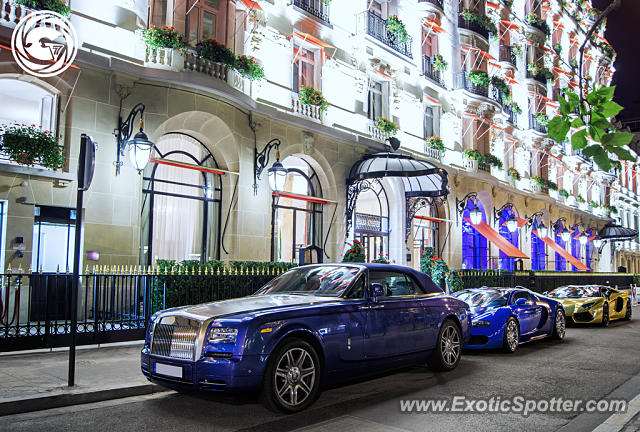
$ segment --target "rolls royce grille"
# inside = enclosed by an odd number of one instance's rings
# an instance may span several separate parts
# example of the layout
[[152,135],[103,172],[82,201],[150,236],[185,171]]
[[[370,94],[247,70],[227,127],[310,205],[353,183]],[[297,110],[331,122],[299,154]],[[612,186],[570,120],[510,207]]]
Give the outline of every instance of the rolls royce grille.
[[151,354],[166,357],[188,360],[193,360],[199,328],[199,323],[186,319],[179,319],[182,317],[167,317],[155,326],[152,336]]

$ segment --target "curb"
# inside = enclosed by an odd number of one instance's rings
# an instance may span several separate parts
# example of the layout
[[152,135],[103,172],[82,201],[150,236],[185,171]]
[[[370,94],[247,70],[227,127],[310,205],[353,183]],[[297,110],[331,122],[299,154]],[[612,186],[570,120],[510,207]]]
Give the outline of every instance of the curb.
[[63,393],[49,396],[20,398],[9,400],[0,401],[0,417],[10,415],[63,407],[104,401],[129,397],[138,396],[167,391],[166,389],[154,384],[142,384],[142,385],[96,390],[73,390]]

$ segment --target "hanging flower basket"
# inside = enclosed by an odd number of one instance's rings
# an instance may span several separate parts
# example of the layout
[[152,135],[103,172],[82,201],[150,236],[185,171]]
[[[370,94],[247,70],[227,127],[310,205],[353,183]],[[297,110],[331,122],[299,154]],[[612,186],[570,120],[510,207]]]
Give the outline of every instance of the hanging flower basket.
[[428,148],[431,148],[444,153],[445,149],[442,139],[436,136],[432,136],[425,139]]
[[469,72],[468,77],[471,82],[476,85],[487,88],[489,87],[490,81],[489,75],[485,71],[474,69]]
[[478,150],[474,149],[468,149],[463,151],[463,153],[465,157],[469,160],[474,160],[478,162],[482,162],[484,161],[484,157]]
[[399,130],[399,126],[394,122],[385,118],[381,117],[376,117],[374,125],[380,132],[387,133],[391,135],[395,135]]
[[242,76],[251,80],[259,80],[264,78],[264,71],[262,67],[257,63],[254,57],[243,55],[237,57],[235,62],[234,69],[238,71]]
[[302,87],[299,92],[299,100],[301,104],[305,105],[318,106],[320,113],[327,109],[328,103],[324,98],[321,92],[309,86],[310,87]]
[[1,141],[0,144],[0,150],[8,156],[10,160],[23,165],[32,166],[39,165],[53,170],[60,169],[64,166],[65,161],[64,154],[64,147],[59,143],[59,139],[49,131],[43,131],[34,125],[29,126],[23,125],[5,125],[0,128]]
[[448,63],[444,60],[443,56],[439,54],[437,54],[433,56],[433,69],[436,71],[444,71],[448,68]]
[[47,10],[58,13],[61,15],[68,17],[72,11],[65,1],[61,0],[15,0],[15,3],[22,5],[35,10]]
[[408,33],[406,29],[405,24],[399,19],[397,15],[389,15],[387,22],[387,30],[395,35],[399,38],[401,42],[406,42],[408,38]]

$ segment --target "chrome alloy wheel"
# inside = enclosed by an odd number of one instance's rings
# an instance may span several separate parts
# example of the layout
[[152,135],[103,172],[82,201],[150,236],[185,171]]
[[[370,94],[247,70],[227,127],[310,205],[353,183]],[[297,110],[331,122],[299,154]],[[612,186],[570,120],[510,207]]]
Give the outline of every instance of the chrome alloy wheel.
[[565,335],[566,329],[566,322],[564,313],[560,310],[559,309],[556,313],[555,324],[556,335],[558,339],[563,339]]
[[507,337],[506,337],[509,350],[513,352],[516,350],[519,342],[519,334],[518,327],[515,320],[511,319],[507,324],[506,329],[505,329]]
[[460,335],[457,329],[453,324],[444,329],[440,343],[440,350],[442,354],[442,358],[447,367],[451,367],[456,364],[461,351]]
[[316,378],[316,366],[311,355],[304,348],[296,347],[288,350],[280,357],[276,366],[274,379],[276,395],[280,402],[286,406],[295,407],[301,404],[308,398],[312,391]]

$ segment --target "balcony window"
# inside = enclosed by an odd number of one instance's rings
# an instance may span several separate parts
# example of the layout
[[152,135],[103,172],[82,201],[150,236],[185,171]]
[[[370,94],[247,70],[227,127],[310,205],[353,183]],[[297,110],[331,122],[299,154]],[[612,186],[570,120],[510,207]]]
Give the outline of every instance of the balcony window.
[[374,120],[378,117],[387,117],[387,102],[388,98],[387,93],[387,83],[372,80],[369,84],[367,111],[367,115],[369,119]]
[[4,102],[0,106],[0,124],[5,124],[18,123],[28,125],[35,125],[45,130],[56,132],[57,96],[36,85],[19,80],[11,79],[0,79],[0,96]]
[[188,38],[192,41],[199,41],[210,38],[214,38],[223,43],[225,42],[226,3],[226,1],[220,0],[189,0],[187,9],[188,13],[187,18]]
[[369,9],[357,15],[357,34],[365,33],[384,44],[405,56],[412,58],[412,45],[413,41],[410,35],[405,40],[397,34],[389,30],[387,20],[382,16],[386,15],[386,7],[378,8],[379,3],[374,1]]
[[297,93],[301,87],[312,87],[316,88],[315,84],[316,82],[316,50],[308,49],[298,45],[294,45],[293,75],[293,91]]
[[429,137],[437,135],[435,128],[435,112],[434,108],[430,106],[425,106],[424,125],[424,138]]
[[151,15],[151,23],[159,27],[164,26],[169,24],[167,13],[167,0],[153,0],[151,6],[150,17]]

